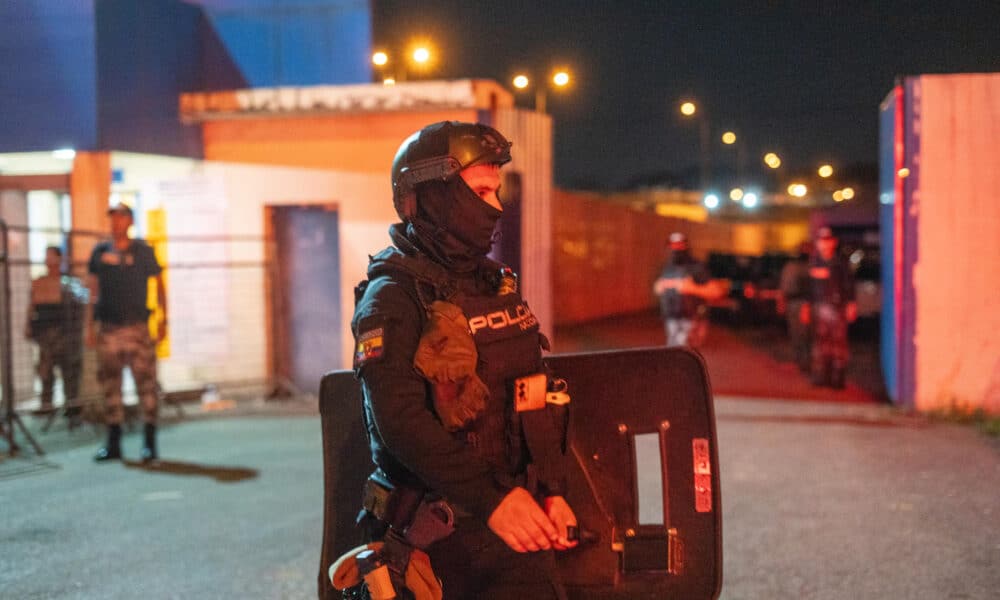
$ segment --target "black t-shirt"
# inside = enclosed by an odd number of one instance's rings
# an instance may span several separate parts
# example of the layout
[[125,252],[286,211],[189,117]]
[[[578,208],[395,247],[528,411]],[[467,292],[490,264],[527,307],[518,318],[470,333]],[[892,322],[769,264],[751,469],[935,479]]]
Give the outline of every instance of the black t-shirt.
[[89,272],[97,277],[99,285],[99,293],[94,318],[99,321],[114,324],[129,324],[146,321],[150,313],[147,305],[148,279],[161,273],[162,269],[156,259],[153,249],[143,241],[137,239],[131,241],[129,248],[123,251],[116,250],[112,241],[102,242],[95,247],[89,262]]

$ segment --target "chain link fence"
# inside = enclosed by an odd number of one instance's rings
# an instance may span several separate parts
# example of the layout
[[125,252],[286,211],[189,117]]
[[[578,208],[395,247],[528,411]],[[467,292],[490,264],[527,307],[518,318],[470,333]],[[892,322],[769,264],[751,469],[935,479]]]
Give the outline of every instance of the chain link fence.
[[[276,280],[273,242],[261,236],[172,236],[167,239],[148,239],[164,269],[169,313],[168,337],[158,345],[158,381],[161,394],[161,412],[173,409],[182,412],[182,402],[201,399],[206,392],[213,398],[265,397],[294,391],[275,372],[275,352],[271,349],[275,307],[273,284]],[[0,318],[0,349],[3,407],[19,414],[37,412],[56,414],[78,406],[84,419],[97,421],[103,413],[103,399],[97,379],[97,352],[85,343],[84,312],[87,299],[88,262],[93,245],[108,237],[106,233],[8,226],[0,220],[4,235],[0,266],[2,270],[0,297],[4,298]],[[51,278],[46,286],[45,248],[53,246],[61,250],[58,302],[53,302]],[[40,372],[47,372],[46,361],[54,365],[55,378],[51,393],[52,411],[42,406],[48,395]],[[124,392],[126,406],[137,404],[131,374],[125,373]],[[160,313],[155,305],[155,294],[149,294],[154,323]],[[79,386],[72,383],[75,359],[79,369]],[[53,360],[51,347],[58,345],[61,355]]]

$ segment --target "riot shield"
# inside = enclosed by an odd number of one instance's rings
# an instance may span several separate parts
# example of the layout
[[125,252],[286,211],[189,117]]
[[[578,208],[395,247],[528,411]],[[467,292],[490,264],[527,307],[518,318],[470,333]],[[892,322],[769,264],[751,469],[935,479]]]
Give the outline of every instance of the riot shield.
[[556,376],[566,380],[571,397],[570,456],[576,468],[570,469],[568,499],[583,529],[591,531],[595,539],[572,550],[557,554],[562,577],[573,600],[607,598],[652,599],[674,598],[692,600],[717,598],[721,589],[721,510],[714,413],[710,386],[704,361],[695,351],[681,348],[653,348],[621,351],[551,356],[546,361]]
[[340,600],[343,594],[332,587],[327,570],[339,556],[362,542],[354,523],[361,507],[363,484],[374,468],[370,455],[362,418],[360,387],[352,371],[337,371],[328,373],[322,378],[319,399],[319,410],[321,419],[324,477],[323,533],[318,583],[320,600]]
[[[704,362],[695,351],[677,348],[653,348],[550,356],[545,360],[556,376],[566,380],[572,400],[568,451],[570,460],[568,500],[577,515],[586,540],[573,550],[558,553],[559,568],[571,600],[612,599],[716,599],[721,590],[721,505],[712,395]],[[358,544],[354,523],[360,504],[360,490],[372,466],[363,430],[358,385],[350,371],[337,371],[323,377],[320,395],[324,460],[324,527],[319,578],[320,600],[340,598],[327,579],[327,569],[339,555]]]

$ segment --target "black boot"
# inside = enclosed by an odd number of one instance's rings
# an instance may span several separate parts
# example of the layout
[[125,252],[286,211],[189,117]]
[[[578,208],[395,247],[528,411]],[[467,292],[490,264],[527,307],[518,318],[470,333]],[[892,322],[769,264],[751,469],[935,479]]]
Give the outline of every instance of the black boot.
[[102,462],[112,460],[118,460],[122,458],[120,441],[122,431],[120,424],[108,425],[108,439],[106,445],[98,451],[94,457],[94,461]]
[[156,425],[147,422],[144,426],[144,441],[141,453],[141,458],[143,463],[148,463],[158,459],[158,455],[156,443]]

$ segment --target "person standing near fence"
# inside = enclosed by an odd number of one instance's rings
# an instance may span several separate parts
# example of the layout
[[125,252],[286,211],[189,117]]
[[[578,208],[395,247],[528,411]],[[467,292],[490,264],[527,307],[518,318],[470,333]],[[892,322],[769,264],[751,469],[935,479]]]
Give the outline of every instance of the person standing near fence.
[[124,417],[122,394],[122,370],[127,365],[132,374],[140,401],[144,426],[144,439],[141,456],[144,463],[158,459],[156,432],[158,409],[155,342],[150,333],[147,321],[151,313],[147,303],[149,278],[154,278],[160,315],[157,341],[166,336],[167,318],[166,290],[160,266],[151,247],[142,240],[129,238],[129,230],[133,223],[133,212],[127,205],[119,204],[109,209],[112,239],[95,245],[89,263],[91,301],[88,313],[86,337],[88,346],[97,348],[98,366],[98,379],[102,387],[105,404],[105,419],[108,430],[107,444],[93,457],[100,462],[122,458],[120,442]]
[[39,350],[37,372],[42,384],[40,408],[34,414],[50,414],[54,411],[53,394],[55,379],[55,367],[59,367],[65,401],[65,415],[73,426],[79,421],[80,407],[77,403],[81,377],[83,308],[86,304],[86,293],[80,281],[61,273],[62,251],[58,246],[49,246],[46,250],[45,264],[47,268],[47,274],[32,280],[25,336],[38,344]]

